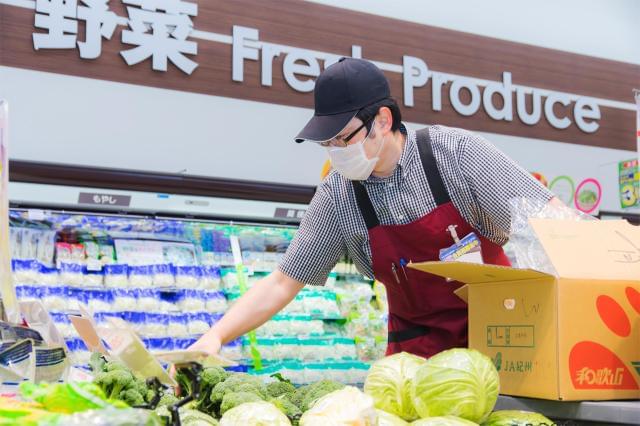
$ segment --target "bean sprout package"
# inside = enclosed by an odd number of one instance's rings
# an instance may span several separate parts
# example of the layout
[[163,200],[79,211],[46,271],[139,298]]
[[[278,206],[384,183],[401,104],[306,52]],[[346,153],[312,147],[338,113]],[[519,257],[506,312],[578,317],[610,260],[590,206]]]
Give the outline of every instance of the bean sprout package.
[[[205,367],[216,365],[223,366],[235,365],[234,363],[221,357],[207,354],[203,352],[182,350],[158,352],[153,355],[148,351],[143,342],[127,322],[117,317],[107,317],[107,327],[96,326],[92,316],[85,310],[81,309],[81,316],[70,316],[72,323],[90,351],[97,351],[108,355],[122,363],[135,372],[145,378],[157,377],[161,383],[172,386],[178,385],[160,363],[171,363],[175,364],[191,362],[198,362]],[[109,349],[104,346],[103,341],[108,345]]]
[[37,383],[43,381],[54,382],[65,378],[69,371],[70,365],[67,355],[67,349],[63,338],[56,328],[51,318],[42,304],[38,301],[21,301],[20,306],[21,314],[30,327],[15,326],[4,322],[0,322],[0,379],[4,381],[20,381],[27,379]]

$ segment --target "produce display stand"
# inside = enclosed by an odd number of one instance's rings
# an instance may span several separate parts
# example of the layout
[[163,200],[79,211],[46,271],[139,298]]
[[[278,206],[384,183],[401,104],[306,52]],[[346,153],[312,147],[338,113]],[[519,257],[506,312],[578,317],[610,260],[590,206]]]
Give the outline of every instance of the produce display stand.
[[522,410],[538,412],[556,421],[558,425],[640,425],[640,400],[630,401],[595,401],[567,402],[507,396],[500,395],[495,410]]

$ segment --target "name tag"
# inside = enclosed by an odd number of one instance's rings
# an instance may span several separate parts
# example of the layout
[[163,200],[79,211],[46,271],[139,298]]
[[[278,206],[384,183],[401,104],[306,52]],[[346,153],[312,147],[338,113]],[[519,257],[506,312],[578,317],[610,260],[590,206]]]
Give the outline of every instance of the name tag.
[[481,244],[476,234],[472,232],[449,247],[440,250],[439,257],[440,261],[452,261],[476,263],[483,263],[481,252]]

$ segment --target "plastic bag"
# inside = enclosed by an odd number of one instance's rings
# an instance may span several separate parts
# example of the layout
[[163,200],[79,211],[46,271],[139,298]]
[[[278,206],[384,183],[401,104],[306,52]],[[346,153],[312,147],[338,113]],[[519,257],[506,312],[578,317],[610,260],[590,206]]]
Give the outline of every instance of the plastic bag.
[[52,423],[52,425],[67,426],[132,426],[136,425],[147,426],[159,426],[163,425],[162,421],[153,411],[141,409],[120,409],[111,408],[100,410],[90,410],[59,418],[58,423]]
[[507,249],[513,267],[525,269],[533,269],[550,274],[557,275],[553,266],[529,222],[530,218],[567,220],[571,221],[590,220],[597,220],[591,216],[565,206],[554,205],[542,200],[523,198],[514,198],[509,201],[511,213],[511,226],[509,242]]

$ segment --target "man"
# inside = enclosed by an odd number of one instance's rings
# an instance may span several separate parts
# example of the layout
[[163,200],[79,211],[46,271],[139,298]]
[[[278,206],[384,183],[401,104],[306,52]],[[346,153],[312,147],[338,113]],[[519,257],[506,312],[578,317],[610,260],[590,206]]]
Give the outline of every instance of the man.
[[305,284],[322,285],[338,260],[347,253],[361,272],[386,284],[389,303],[389,353],[405,351],[424,356],[430,356],[445,349],[467,346],[467,307],[453,292],[460,284],[406,267],[406,263],[439,259],[440,250],[452,246],[456,240],[475,232],[480,242],[482,261],[500,266],[510,264],[501,247],[507,241],[510,224],[508,200],[514,197],[526,197],[551,201],[553,195],[530,175],[484,139],[467,131],[439,126],[431,126],[417,132],[410,131],[402,124],[400,109],[391,97],[387,80],[376,66],[365,60],[346,58],[327,68],[317,79],[315,90],[315,115],[296,138],[296,142],[311,141],[326,149],[334,169],[319,187],[279,268],[248,291],[211,330],[191,347],[216,354],[221,345],[261,325],[288,304]]

